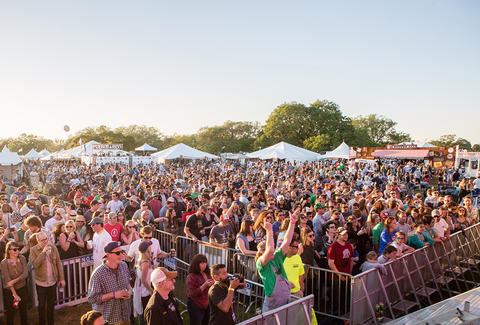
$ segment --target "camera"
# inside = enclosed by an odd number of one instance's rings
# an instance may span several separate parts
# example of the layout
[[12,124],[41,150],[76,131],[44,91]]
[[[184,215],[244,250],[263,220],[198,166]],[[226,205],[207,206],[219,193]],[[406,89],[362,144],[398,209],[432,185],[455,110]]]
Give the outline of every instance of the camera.
[[245,279],[244,275],[236,273],[229,277],[230,281],[231,280],[239,279],[239,282],[242,283],[246,280]]

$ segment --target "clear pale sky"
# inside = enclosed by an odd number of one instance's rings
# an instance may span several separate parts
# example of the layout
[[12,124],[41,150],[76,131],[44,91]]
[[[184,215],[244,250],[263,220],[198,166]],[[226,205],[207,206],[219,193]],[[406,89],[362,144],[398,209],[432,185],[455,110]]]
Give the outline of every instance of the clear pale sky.
[[0,137],[16,136],[24,132],[55,138],[66,138],[62,125],[69,124],[73,133],[85,127],[104,124],[110,127],[134,124],[144,124],[157,127],[165,134],[190,134],[205,126],[219,125],[228,120],[264,121],[278,104],[293,101],[309,104],[317,99],[326,99],[338,103],[345,114],[352,117],[372,113],[382,114],[398,122],[398,129],[410,133],[414,139],[421,141],[453,133],[474,143],[480,142],[480,1],[225,1],[64,1],[6,1],[0,1],[0,107],[2,122]]

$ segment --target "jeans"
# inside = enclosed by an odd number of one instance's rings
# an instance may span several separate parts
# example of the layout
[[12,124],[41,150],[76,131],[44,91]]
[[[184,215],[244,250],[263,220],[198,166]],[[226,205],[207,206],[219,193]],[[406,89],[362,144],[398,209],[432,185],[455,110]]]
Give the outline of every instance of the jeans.
[[190,323],[190,325],[208,325],[209,321],[210,312],[208,307],[205,309],[201,309],[194,301],[189,298],[188,297],[187,307],[189,315]]
[[54,302],[56,295],[56,283],[52,286],[48,287],[44,287],[36,285],[38,300],[38,308],[39,322],[38,320],[39,325],[54,325]]
[[[4,301],[4,305],[6,312],[6,325],[13,325],[14,323],[16,309],[13,306],[13,296],[10,290],[5,290],[4,288],[3,293]],[[28,325],[27,314],[27,304],[28,296],[27,285],[21,288],[16,290],[17,295],[20,296],[21,300],[18,307],[20,315],[21,325]]]

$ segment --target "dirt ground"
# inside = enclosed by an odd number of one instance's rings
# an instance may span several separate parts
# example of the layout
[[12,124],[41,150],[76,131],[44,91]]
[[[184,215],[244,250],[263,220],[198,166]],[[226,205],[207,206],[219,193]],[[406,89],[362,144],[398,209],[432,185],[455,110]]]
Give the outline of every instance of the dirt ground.
[[[55,324],[67,325],[80,324],[80,319],[83,314],[91,309],[91,304],[87,303],[86,303],[72,307],[64,307],[60,309],[54,311],[54,316]],[[29,310],[28,321],[29,325],[38,325],[38,314],[36,308]],[[17,313],[15,321],[15,325],[20,325],[19,315]],[[1,316],[0,324],[6,324],[5,316]]]

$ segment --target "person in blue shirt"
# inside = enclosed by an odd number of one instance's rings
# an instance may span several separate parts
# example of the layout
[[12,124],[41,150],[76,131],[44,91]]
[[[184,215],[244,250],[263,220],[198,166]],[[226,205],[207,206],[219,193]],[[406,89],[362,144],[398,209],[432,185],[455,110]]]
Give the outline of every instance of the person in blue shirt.
[[397,231],[395,228],[396,228],[396,219],[392,217],[389,217],[385,219],[384,224],[384,228],[381,233],[379,243],[379,253],[377,254],[381,255],[386,247],[394,241],[395,235]]

